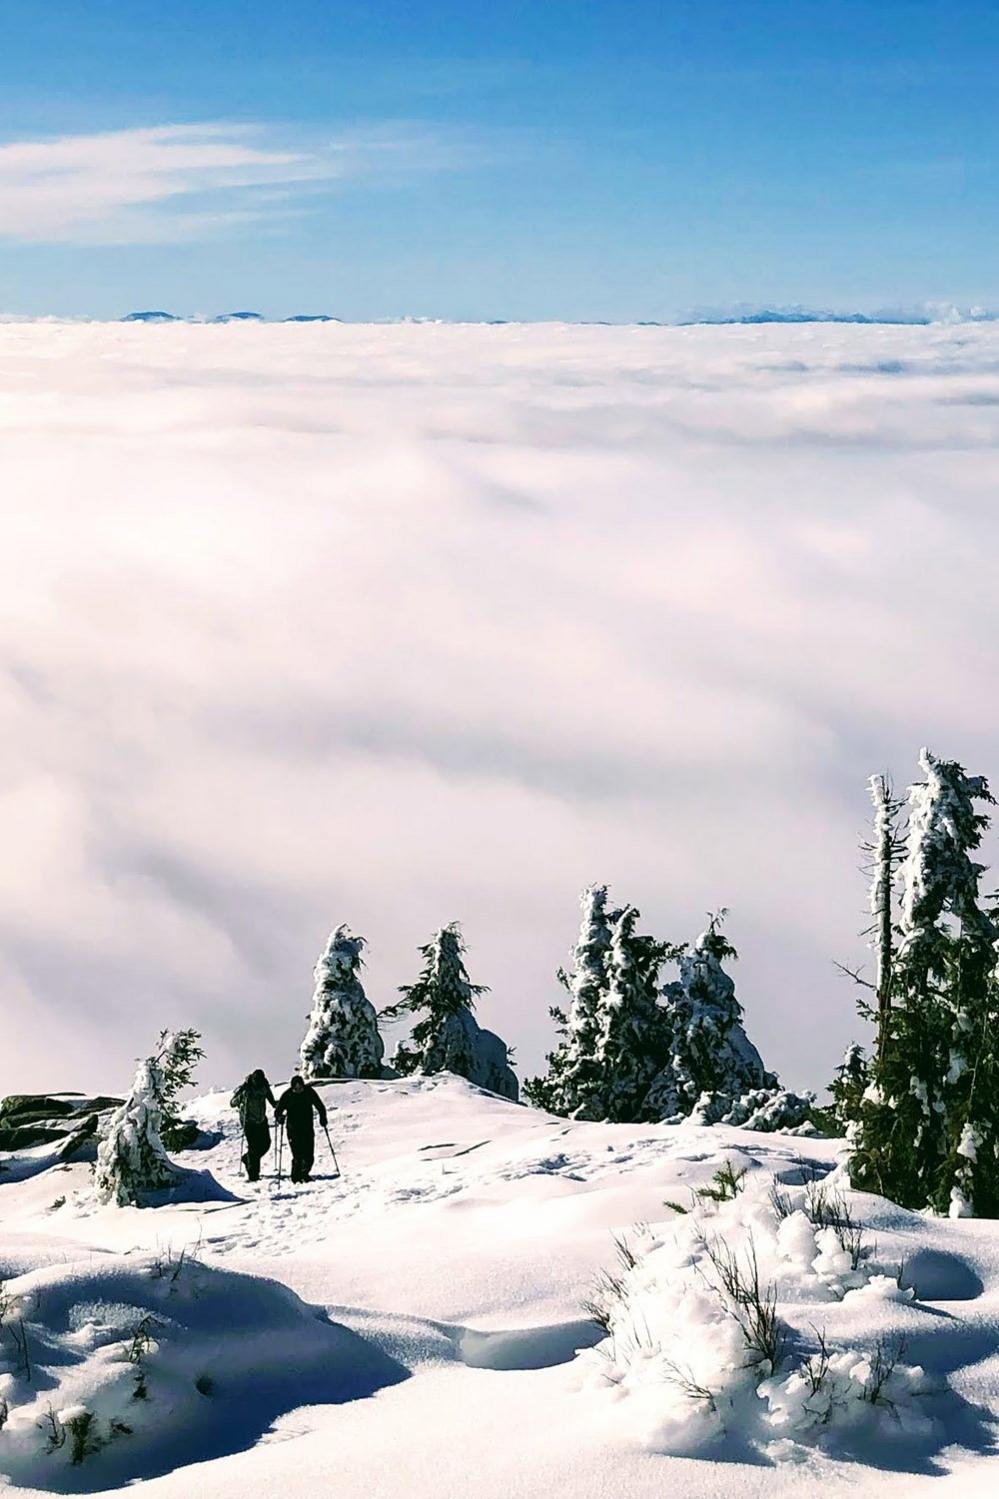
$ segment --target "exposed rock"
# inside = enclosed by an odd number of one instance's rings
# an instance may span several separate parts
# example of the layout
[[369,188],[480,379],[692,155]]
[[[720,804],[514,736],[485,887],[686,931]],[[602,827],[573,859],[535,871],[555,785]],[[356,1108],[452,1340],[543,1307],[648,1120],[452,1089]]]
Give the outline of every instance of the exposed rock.
[[17,1125],[9,1127],[0,1127],[0,1151],[11,1151],[28,1149],[38,1145],[63,1139],[67,1133],[66,1129],[41,1123],[34,1123],[23,1126]]
[[[108,1096],[30,1094],[9,1096],[0,1102],[0,1151],[27,1150],[39,1145],[77,1139],[77,1149],[96,1131],[101,1114],[121,1105],[121,1100]],[[93,1129],[87,1129],[92,1117],[95,1122]]]
[[65,1140],[57,1153],[59,1160],[66,1162],[77,1159],[81,1151],[87,1146],[95,1144],[100,1116],[96,1112],[88,1116]]
[[73,1114],[78,1105],[64,1098],[41,1094],[39,1095],[11,1095],[0,1101],[0,1122],[9,1123],[13,1116],[29,1116],[33,1119],[63,1117]]

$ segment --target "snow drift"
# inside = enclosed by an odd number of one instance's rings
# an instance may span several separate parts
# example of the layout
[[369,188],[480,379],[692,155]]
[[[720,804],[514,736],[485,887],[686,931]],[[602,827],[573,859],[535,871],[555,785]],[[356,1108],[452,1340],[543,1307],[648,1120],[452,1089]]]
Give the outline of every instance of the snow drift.
[[5,1336],[0,1344],[0,1472],[16,1484],[74,1493],[111,1487],[253,1445],[281,1413],[305,1404],[356,1399],[405,1376],[402,1367],[274,1282],[210,1267],[178,1253],[51,1266],[6,1282],[1,1303]]
[[[85,1162],[0,1181],[0,1266],[16,1330],[23,1320],[38,1382],[28,1386],[18,1368],[17,1333],[0,1337],[10,1418],[0,1437],[0,1469],[33,1491],[114,1488],[134,1477],[158,1499],[243,1499],[255,1493],[302,1499],[328,1488],[335,1467],[338,1499],[473,1492],[480,1499],[572,1492],[574,1498],[803,1499],[876,1493],[884,1499],[988,1493],[999,1404],[999,1243],[995,1223],[931,1219],[847,1188],[835,1166],[842,1142],[758,1134],[723,1126],[608,1125],[567,1120],[513,1104],[450,1075],[323,1086],[344,1177],[322,1171],[306,1187],[240,1178],[240,1128],[226,1091],[205,1096],[186,1111],[219,1143],[176,1163],[203,1162],[238,1202],[123,1209],[95,1203]],[[755,1257],[759,1301],[772,1309],[779,1356],[769,1366],[724,1287],[728,1269],[745,1285]],[[614,1265],[614,1239],[626,1241],[626,1263]],[[73,1464],[74,1443],[97,1446]],[[133,1398],[141,1374],[149,1399]]]

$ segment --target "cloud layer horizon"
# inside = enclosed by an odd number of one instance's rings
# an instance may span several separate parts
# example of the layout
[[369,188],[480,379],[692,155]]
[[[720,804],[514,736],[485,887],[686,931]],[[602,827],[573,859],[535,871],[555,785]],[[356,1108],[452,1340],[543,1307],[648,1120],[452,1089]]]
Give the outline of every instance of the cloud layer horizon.
[[999,418],[999,328],[984,326],[667,328],[394,326],[236,327],[8,324],[0,340],[0,469],[7,524],[3,554],[2,702],[6,849],[0,877],[0,968],[6,1019],[0,1091],[121,1086],[162,1025],[195,1024],[207,1038],[203,1082],[225,1085],[252,1066],[287,1072],[304,1028],[313,963],[331,926],[345,920],[369,940],[368,994],[379,1008],[417,971],[416,947],[442,922],[462,920],[483,1020],[516,1047],[522,1077],[536,1070],[552,1038],[547,1012],[577,924],[577,891],[596,879],[642,910],[645,929],[682,942],[722,904],[741,960],[735,974],[751,1037],[790,1086],[821,1086],[855,1034],[854,992],[832,961],[864,962],[865,886],[856,842],[867,820],[865,777],[887,766],[904,786],[922,744],[999,777],[999,713],[989,690],[996,623],[994,485]]

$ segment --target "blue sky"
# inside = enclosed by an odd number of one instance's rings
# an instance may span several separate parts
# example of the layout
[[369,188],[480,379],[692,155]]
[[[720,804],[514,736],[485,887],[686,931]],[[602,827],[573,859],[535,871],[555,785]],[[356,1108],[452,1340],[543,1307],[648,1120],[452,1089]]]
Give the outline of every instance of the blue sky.
[[0,0],[0,311],[111,316],[149,305],[196,313],[251,306],[271,315],[324,310],[354,319],[409,314],[446,317],[659,319],[737,304],[805,304],[869,309],[934,301],[996,305],[998,5],[926,0],[635,0],[448,3],[274,0]]

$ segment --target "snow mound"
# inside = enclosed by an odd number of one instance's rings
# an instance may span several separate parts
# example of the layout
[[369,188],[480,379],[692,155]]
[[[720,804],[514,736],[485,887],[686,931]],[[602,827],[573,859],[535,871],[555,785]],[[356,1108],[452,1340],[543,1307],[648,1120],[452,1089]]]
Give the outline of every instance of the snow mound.
[[[943,1373],[951,1364],[946,1335],[933,1339],[933,1313],[917,1304],[918,1289],[900,1257],[882,1253],[858,1212],[864,1196],[813,1178],[798,1186],[782,1186],[767,1171],[749,1172],[750,1161],[721,1168],[711,1185],[692,1194],[689,1208],[675,1203],[676,1219],[618,1242],[622,1273],[605,1275],[593,1303],[594,1315],[607,1332],[604,1341],[580,1356],[594,1384],[624,1400],[628,1430],[653,1451],[674,1455],[800,1462],[816,1447],[824,1454],[889,1466],[919,1467],[952,1441],[981,1445],[990,1422],[948,1387]],[[928,1280],[951,1287],[974,1281],[957,1257],[921,1252]],[[896,1227],[925,1232],[924,1220],[906,1213]],[[920,1348],[925,1364],[912,1360],[914,1348]]]
[[433,1072],[461,1075],[474,1085],[515,1102],[519,1093],[517,1079],[508,1062],[508,1049],[505,1042],[496,1034],[480,1026],[470,1011],[464,1009],[447,1017],[442,1026],[432,1059]]
[[207,1266],[178,1253],[54,1265],[6,1282],[0,1301],[5,1335],[0,1345],[0,1473],[15,1484],[62,1492],[85,1492],[112,1487],[253,1446],[278,1416],[301,1405],[338,1403],[362,1398],[405,1377],[405,1369],[355,1333],[335,1324],[276,1282]]

